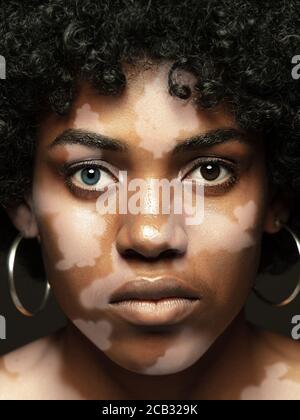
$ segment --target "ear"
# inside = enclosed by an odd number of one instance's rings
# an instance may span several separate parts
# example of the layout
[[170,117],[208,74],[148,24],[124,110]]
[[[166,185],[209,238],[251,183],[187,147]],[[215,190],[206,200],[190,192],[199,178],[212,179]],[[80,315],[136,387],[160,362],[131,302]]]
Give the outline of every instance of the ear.
[[38,228],[35,216],[33,209],[33,204],[31,196],[32,195],[26,194],[22,203],[15,207],[7,208],[6,207],[6,211],[13,224],[16,228],[24,237],[28,238],[32,238],[37,237],[39,241],[39,235]]
[[279,227],[275,224],[276,219],[280,220],[285,224],[287,223],[290,215],[290,211],[292,206],[292,201],[286,194],[277,192],[273,190],[270,195],[265,219],[264,224],[264,231],[271,234],[276,233],[282,229]]

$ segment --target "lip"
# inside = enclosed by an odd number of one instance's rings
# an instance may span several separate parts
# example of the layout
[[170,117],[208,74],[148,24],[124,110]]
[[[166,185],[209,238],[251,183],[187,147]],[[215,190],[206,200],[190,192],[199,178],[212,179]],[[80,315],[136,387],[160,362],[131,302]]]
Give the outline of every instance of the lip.
[[112,295],[109,306],[114,312],[127,321],[136,325],[172,325],[184,320],[196,309],[201,301],[201,297],[197,291],[184,283],[181,279],[168,276],[155,277],[157,278],[142,277],[126,283],[116,290]]

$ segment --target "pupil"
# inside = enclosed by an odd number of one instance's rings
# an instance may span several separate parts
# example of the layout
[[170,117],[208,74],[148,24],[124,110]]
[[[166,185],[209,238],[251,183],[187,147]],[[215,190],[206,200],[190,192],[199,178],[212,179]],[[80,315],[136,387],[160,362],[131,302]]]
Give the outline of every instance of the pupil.
[[200,168],[201,174],[205,179],[210,180],[215,180],[220,174],[220,169],[218,165],[208,164],[206,164]]
[[96,184],[99,180],[100,179],[100,175],[99,170],[91,169],[84,169],[82,172],[82,177],[81,175],[83,182],[85,182],[87,184],[92,185]]

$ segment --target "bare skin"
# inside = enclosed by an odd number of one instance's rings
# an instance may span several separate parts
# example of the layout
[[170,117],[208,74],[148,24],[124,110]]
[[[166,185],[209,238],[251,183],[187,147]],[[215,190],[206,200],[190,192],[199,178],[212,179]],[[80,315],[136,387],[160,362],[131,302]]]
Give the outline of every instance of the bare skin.
[[[282,400],[300,400],[299,342],[265,331],[259,331],[244,322],[242,315],[205,357],[192,367],[174,375],[155,377],[135,374],[126,370],[120,369],[71,327],[61,331],[50,337],[43,338],[3,357],[0,360],[0,399],[102,399],[152,399],[247,400]],[[274,375],[268,377],[267,371],[274,371]],[[28,362],[28,354],[33,355]]]
[[[129,82],[125,91],[120,97],[101,97],[88,85],[82,84],[68,117],[49,115],[41,120],[32,189],[25,198],[25,204],[9,213],[14,224],[25,236],[36,237],[40,241],[48,280],[59,304],[69,319],[69,327],[54,337],[44,339],[23,350],[31,354],[28,369],[11,354],[2,359],[3,381],[11,384],[2,387],[11,396],[17,383],[19,392],[24,389],[23,397],[58,398],[174,398],[246,398],[259,392],[259,380],[263,381],[265,367],[270,362],[277,366],[267,372],[269,380],[263,387],[274,391],[276,378],[293,364],[291,354],[297,345],[279,337],[255,333],[239,316],[255,280],[260,257],[262,232],[275,233],[281,228],[275,226],[275,217],[285,221],[288,217],[288,209],[283,199],[268,186],[263,142],[258,138],[251,138],[240,130],[224,105],[210,111],[197,109],[191,100],[183,101],[170,96],[166,88],[169,63],[160,64],[144,72],[126,68]],[[139,276],[147,277],[151,281],[166,274],[177,276],[197,293],[199,304],[188,317],[167,325],[145,329],[121,318],[110,303],[113,293],[121,286]],[[153,179],[174,179],[183,184],[192,180],[204,187],[203,217],[198,225],[188,225],[186,214],[154,214],[150,212],[160,204],[153,192]],[[115,185],[121,188],[123,182],[119,170],[126,171],[130,180],[143,179],[146,183],[146,193],[139,202],[144,213],[137,214],[116,212],[102,215],[103,202],[99,201],[105,185],[110,196],[115,196]],[[212,137],[229,131],[234,134],[217,143],[174,153],[175,148],[186,140],[201,136]],[[122,150],[110,150],[94,146],[100,135],[116,139]],[[225,384],[233,370],[240,374],[230,388]],[[92,171],[90,180],[83,176],[83,164]],[[93,180],[101,162],[101,176]],[[280,357],[276,349],[282,343],[284,348]],[[93,145],[86,143],[89,135],[93,136]],[[197,198],[193,191],[191,195],[194,204]],[[205,162],[213,163],[203,171]],[[22,349],[16,357],[24,357]],[[191,84],[194,77],[186,75]],[[44,387],[41,380],[47,377]],[[292,387],[289,381],[284,386]]]

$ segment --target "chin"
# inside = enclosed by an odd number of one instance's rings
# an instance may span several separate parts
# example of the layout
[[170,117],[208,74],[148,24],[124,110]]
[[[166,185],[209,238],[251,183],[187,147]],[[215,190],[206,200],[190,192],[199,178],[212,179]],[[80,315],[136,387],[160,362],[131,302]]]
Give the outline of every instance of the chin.
[[165,375],[175,374],[185,370],[192,366],[203,357],[214,343],[217,337],[207,334],[199,334],[192,327],[187,327],[181,331],[182,332],[171,339],[159,339],[158,336],[150,338],[145,342],[136,346],[131,342],[127,345],[118,346],[118,355],[111,351],[106,354],[111,360],[121,367],[134,373],[150,376]]

